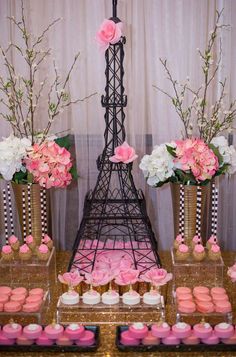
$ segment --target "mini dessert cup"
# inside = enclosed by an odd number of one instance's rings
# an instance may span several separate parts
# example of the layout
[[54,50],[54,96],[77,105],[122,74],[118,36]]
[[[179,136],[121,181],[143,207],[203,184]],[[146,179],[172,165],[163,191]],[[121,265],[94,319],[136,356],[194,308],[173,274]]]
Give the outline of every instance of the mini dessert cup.
[[183,241],[179,246],[177,250],[176,251],[176,260],[182,261],[187,260],[190,254],[189,248],[186,244],[185,245]]
[[32,235],[28,235],[26,238],[26,243],[32,251],[34,251],[36,247],[36,242]]
[[174,249],[176,249],[176,251],[181,243],[182,245],[183,238],[181,234],[178,234],[175,239],[174,242]]
[[11,247],[13,250],[14,251],[18,251],[20,246],[20,244],[19,240],[15,235],[11,235],[9,238],[9,243]]
[[219,260],[221,258],[221,254],[220,247],[216,244],[212,244],[211,247],[208,252],[208,256],[210,260],[215,261]]
[[1,256],[3,260],[8,261],[12,261],[14,258],[14,253],[11,247],[12,246],[6,245],[2,247]]
[[42,240],[41,244],[46,244],[49,249],[51,250],[53,247],[53,242],[51,238],[46,234],[44,234],[44,236]]
[[36,250],[37,258],[38,256],[39,260],[43,261],[47,261],[49,258],[51,253],[50,252],[49,248],[45,244],[41,244]]
[[24,261],[30,260],[32,257],[32,252],[28,246],[27,244],[24,244],[20,247],[19,252],[19,258]]
[[200,243],[198,243],[194,246],[193,251],[193,257],[195,261],[199,261],[199,262],[203,260],[204,259],[206,255],[205,250],[202,244]]

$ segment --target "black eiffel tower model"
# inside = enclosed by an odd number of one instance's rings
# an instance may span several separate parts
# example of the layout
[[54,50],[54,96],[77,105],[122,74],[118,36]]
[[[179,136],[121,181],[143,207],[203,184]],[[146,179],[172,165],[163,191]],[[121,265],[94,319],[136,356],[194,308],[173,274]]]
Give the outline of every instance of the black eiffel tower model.
[[[124,250],[131,256],[135,268],[142,272],[161,265],[157,249],[157,244],[146,209],[145,199],[142,191],[136,189],[132,175],[132,163],[127,164],[121,163],[113,163],[109,159],[114,153],[114,149],[125,141],[124,108],[127,104],[127,97],[124,93],[123,81],[124,71],[123,66],[125,37],[122,37],[118,43],[110,45],[105,53],[106,65],[105,75],[106,79],[105,96],[101,97],[101,102],[106,111],[105,116],[106,129],[104,134],[105,140],[104,150],[97,160],[97,165],[99,172],[96,185],[93,191],[88,192],[85,198],[83,216],[73,248],[73,254],[71,258],[68,270],[78,268],[81,274],[92,271],[97,257],[101,252],[111,250]],[[113,15],[111,19],[116,23],[121,22],[117,17],[117,0],[113,0]]]

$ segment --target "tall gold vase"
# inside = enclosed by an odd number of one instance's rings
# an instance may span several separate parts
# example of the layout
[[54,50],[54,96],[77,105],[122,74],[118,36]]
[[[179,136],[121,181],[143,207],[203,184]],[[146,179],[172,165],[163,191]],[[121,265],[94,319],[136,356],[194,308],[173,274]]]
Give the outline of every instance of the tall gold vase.
[[[31,233],[36,241],[37,245],[39,245],[41,241],[42,237],[42,224],[41,215],[40,192],[41,188],[39,184],[32,184],[31,187],[30,203],[31,211]],[[22,192],[25,191],[25,201],[26,213],[25,211],[26,218],[25,222],[26,228],[26,235],[30,234],[29,229],[29,210],[27,190],[27,185],[21,184],[12,183],[12,186],[15,198],[16,205],[18,213],[19,220],[22,236],[23,238],[23,213],[22,202],[23,204],[22,196]],[[47,231],[50,235],[50,211],[49,196],[49,192],[47,189],[46,194],[46,207],[47,213],[46,217],[47,221],[47,227],[48,227]]]
[[[184,205],[184,235],[185,241],[188,245],[190,243],[196,232],[196,218],[197,196],[197,186],[185,185],[184,188],[184,198],[185,196]],[[210,209],[211,183],[205,186],[201,186],[202,195],[201,208],[201,236],[204,242],[206,241],[208,227],[210,214],[209,213]],[[174,233],[176,237],[179,232],[179,224],[180,190],[180,184],[171,183],[171,189],[172,201],[174,224]]]

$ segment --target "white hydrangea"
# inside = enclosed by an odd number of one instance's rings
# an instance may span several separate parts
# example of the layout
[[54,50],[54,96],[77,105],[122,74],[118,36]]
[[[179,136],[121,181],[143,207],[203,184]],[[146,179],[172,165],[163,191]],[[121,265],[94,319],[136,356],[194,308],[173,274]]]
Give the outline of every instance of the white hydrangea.
[[151,186],[155,187],[158,184],[165,181],[173,175],[174,175],[174,170],[173,172],[174,164],[173,157],[169,154],[167,150],[166,145],[173,147],[173,143],[169,144],[162,144],[158,146],[155,146],[153,151],[152,151],[151,155],[146,155],[143,157],[139,166],[143,173],[145,178],[147,178],[147,183]]
[[6,180],[12,180],[14,173],[19,171],[23,168],[22,164],[22,160],[26,155],[26,151],[31,145],[30,139],[25,138],[21,139],[12,135],[8,137],[3,139],[0,143],[0,175]]
[[223,159],[223,163],[225,164],[229,164],[230,165],[228,168],[228,173],[233,174],[236,172],[236,151],[233,145],[230,145],[229,147],[227,139],[223,136],[219,136],[212,139],[211,143],[216,147],[217,147]]

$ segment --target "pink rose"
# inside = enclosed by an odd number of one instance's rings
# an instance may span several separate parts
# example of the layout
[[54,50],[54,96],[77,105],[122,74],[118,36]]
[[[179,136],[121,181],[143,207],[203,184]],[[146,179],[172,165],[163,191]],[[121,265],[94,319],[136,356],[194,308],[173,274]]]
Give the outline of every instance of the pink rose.
[[84,281],[88,284],[94,286],[98,286],[105,285],[111,281],[112,280],[112,276],[106,271],[102,270],[93,270],[92,273],[86,273],[85,276],[86,280]]
[[58,279],[62,284],[66,284],[70,286],[74,287],[80,284],[81,281],[83,281],[84,277],[80,275],[78,271],[74,270],[76,271],[67,272],[61,275],[61,274],[58,275]]
[[110,161],[116,163],[122,162],[127,164],[132,162],[138,157],[135,152],[134,148],[130,147],[127,142],[124,142],[122,145],[115,148],[115,155],[109,158]]
[[96,40],[99,45],[101,49],[105,51],[109,46],[109,44],[113,44],[118,43],[122,35],[122,28],[123,26],[121,22],[117,23],[111,20],[105,19],[101,25],[100,28],[96,34]]
[[115,279],[115,283],[122,286],[125,285],[135,284],[138,280],[138,275],[139,277],[140,271],[138,270],[132,269],[129,269],[121,271],[120,272]]
[[165,285],[168,281],[172,279],[172,274],[167,272],[165,269],[153,268],[149,270],[139,278],[143,281],[148,282],[155,286],[160,286]]
[[236,282],[236,262],[234,265],[228,268],[227,275],[231,278],[232,282]]

